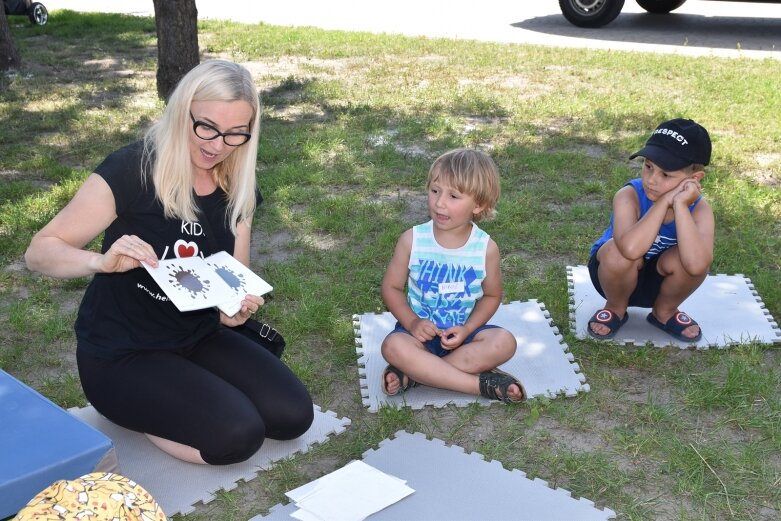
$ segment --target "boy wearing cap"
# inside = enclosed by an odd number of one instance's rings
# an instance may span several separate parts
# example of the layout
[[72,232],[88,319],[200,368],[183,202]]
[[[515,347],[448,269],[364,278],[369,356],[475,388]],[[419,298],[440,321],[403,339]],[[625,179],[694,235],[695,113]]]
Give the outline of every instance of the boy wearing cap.
[[711,155],[711,142],[707,131],[693,120],[673,119],[659,125],[641,150],[632,155],[630,159],[641,156],[644,160],[640,177],[627,183],[614,196],[609,226],[592,247],[588,266],[592,282],[597,290],[606,300],[604,307],[594,313],[588,323],[588,334],[597,339],[611,339],[628,319],[627,307],[632,306],[651,308],[646,320],[682,342],[697,342],[703,335],[698,323],[678,309],[679,305],[701,285],[707,275],[713,256],[714,232],[714,217],[710,205],[702,198],[700,182]]

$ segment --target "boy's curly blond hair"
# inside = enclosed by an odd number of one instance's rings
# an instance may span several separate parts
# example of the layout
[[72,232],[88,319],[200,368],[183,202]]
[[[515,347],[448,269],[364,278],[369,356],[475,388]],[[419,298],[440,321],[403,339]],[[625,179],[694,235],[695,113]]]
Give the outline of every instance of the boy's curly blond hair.
[[482,211],[473,217],[473,221],[477,222],[494,218],[496,214],[495,207],[500,195],[500,183],[498,169],[495,163],[487,153],[478,150],[462,148],[449,151],[438,157],[429,169],[426,187],[428,191],[432,183],[440,179],[460,192],[472,196],[477,204],[484,207]]

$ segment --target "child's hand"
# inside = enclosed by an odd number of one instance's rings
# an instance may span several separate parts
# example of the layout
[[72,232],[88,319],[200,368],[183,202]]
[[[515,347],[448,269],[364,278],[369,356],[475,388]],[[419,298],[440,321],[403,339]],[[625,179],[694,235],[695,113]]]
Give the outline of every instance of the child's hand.
[[425,343],[441,333],[434,323],[427,319],[417,318],[409,330],[410,334],[419,341]]
[[468,335],[465,326],[453,326],[440,333],[442,347],[447,350],[452,350],[461,346]]
[[672,203],[674,205],[679,202],[683,204],[687,207],[694,203],[701,194],[701,186],[697,180],[692,179],[683,181],[677,188],[673,197]]

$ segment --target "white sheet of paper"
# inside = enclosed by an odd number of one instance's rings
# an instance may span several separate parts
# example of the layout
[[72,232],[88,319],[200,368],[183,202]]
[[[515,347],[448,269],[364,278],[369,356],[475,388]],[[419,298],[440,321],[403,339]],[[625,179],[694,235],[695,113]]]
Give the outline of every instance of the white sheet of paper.
[[300,521],[325,521],[313,514],[303,509],[299,509],[290,514],[290,518],[291,517]]
[[144,266],[166,295],[180,311],[188,311],[216,306],[222,303],[235,299],[233,290],[212,269],[205,265],[204,260],[199,257],[188,257],[160,260],[157,269],[144,265]]
[[239,311],[241,300],[248,294],[262,296],[272,291],[272,286],[227,252],[221,251],[210,256],[205,259],[207,263],[223,280],[229,286],[233,297],[218,307],[227,315],[232,316]]
[[324,521],[360,521],[413,493],[414,490],[407,486],[405,481],[380,471],[360,461],[353,461],[345,466],[317,480],[286,493],[303,512],[303,518],[308,514],[315,515],[301,521],[316,519]]
[[188,311],[218,306],[227,316],[232,316],[239,311],[241,301],[247,294],[264,295],[273,289],[270,285],[236,259],[226,252],[222,251],[206,258],[196,257],[177,258],[159,261],[158,268],[143,265],[174,305],[181,311]]

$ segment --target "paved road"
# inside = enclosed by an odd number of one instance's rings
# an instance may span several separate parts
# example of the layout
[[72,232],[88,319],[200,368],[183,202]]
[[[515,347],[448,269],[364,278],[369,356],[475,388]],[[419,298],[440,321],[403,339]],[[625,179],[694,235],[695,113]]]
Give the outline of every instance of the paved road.
[[[621,15],[612,23],[600,29],[580,29],[569,24],[560,13],[557,0],[394,0],[384,3],[368,0],[197,0],[196,4],[201,19],[227,19],[249,23],[263,22],[282,26],[313,26],[322,28],[502,42],[527,43],[556,46],[663,52],[682,54],[781,59],[781,4],[768,4],[690,0],[671,15],[649,15],[632,0],[627,0]],[[51,12],[59,9],[127,13],[152,16],[154,12],[152,0],[41,0]]]

